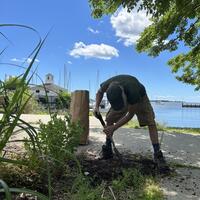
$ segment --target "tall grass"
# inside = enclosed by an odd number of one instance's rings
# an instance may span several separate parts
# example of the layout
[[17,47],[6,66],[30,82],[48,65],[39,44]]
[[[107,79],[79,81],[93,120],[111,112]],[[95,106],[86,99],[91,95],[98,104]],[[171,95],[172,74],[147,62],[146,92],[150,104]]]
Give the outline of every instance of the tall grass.
[[[9,63],[0,63],[0,64],[9,65],[25,69],[26,71],[8,84],[14,85],[17,79],[17,86],[12,95],[8,97],[9,93],[8,87],[6,86],[5,82],[0,80],[0,94],[4,99],[2,113],[4,114],[0,120],[0,164],[5,163],[15,165],[27,165],[30,169],[31,165],[31,162],[38,161],[36,164],[40,172],[45,173],[46,181],[46,185],[48,185],[48,197],[40,193],[28,189],[16,188],[9,188],[7,184],[2,180],[0,180],[0,192],[5,194],[6,199],[11,199],[11,193],[27,193],[37,197],[43,200],[52,199],[52,181],[53,171],[57,171],[57,166],[64,166],[67,157],[74,160],[78,168],[78,174],[81,174],[81,168],[79,163],[73,153],[74,146],[78,145],[79,138],[73,139],[79,135],[73,133],[81,132],[79,125],[71,122],[69,117],[65,118],[65,120],[58,119],[55,115],[52,114],[48,99],[47,90],[44,83],[37,73],[36,74],[42,83],[47,101],[47,107],[51,119],[48,125],[40,124],[39,130],[36,130],[36,128],[20,118],[29,101],[32,97],[32,95],[26,92],[32,78],[35,73],[32,69],[35,61],[48,35],[42,40],[36,30],[30,27],[24,25],[10,24],[1,24],[0,27],[12,27],[14,26],[29,29],[37,34],[39,38],[38,44],[30,54],[28,58],[32,58],[28,66],[26,67]],[[30,148],[24,150],[32,156],[36,156],[35,158],[27,156],[22,159],[14,157],[8,157],[6,153],[5,147],[12,142],[10,137],[21,131],[25,132],[27,135],[27,139],[17,140],[17,142],[22,142]],[[58,132],[62,136],[64,141],[59,141],[63,144],[62,148],[57,140]],[[6,47],[0,52],[0,56],[5,53]],[[0,33],[3,37],[10,42],[6,35]],[[25,94],[27,98],[23,98]],[[56,153],[58,149],[59,154]]]
[[[27,68],[25,72],[21,77],[20,82],[19,80],[19,85],[16,89],[11,100],[8,102],[6,102],[7,95],[7,91],[5,85],[3,81],[0,82],[0,93],[4,95],[5,101],[3,115],[0,122],[0,155],[2,158],[3,150],[12,135],[15,128],[15,127],[19,126],[21,129],[19,122],[20,117],[23,112],[24,109],[29,100],[30,100],[31,96],[24,102],[22,101],[25,91],[28,86],[33,75],[32,74],[29,78],[30,71],[37,56],[45,40],[41,41],[40,41],[35,50],[32,60]],[[34,138],[34,134],[29,134],[32,132],[25,130],[31,137],[32,138]],[[32,128],[29,124],[25,124],[32,130],[33,130],[33,126]],[[16,108],[18,108],[17,112],[16,113]],[[33,30],[32,28],[29,29]],[[1,24],[0,27],[2,26]]]
[[[26,164],[26,162],[17,159],[7,158],[5,156],[6,154],[4,150],[8,143],[15,130],[17,127],[21,130],[25,131],[30,139],[30,141],[35,149],[40,149],[40,145],[37,139],[37,133],[34,127],[24,121],[20,119],[20,117],[32,96],[31,94],[24,102],[23,97],[29,84],[31,79],[32,79],[33,73],[31,75],[31,70],[36,58],[38,55],[47,37],[47,35],[43,40],[39,37],[39,42],[31,53],[32,59],[30,63],[23,74],[19,76],[20,78],[18,84],[13,94],[12,98],[8,102],[8,92],[4,82],[0,80],[0,95],[4,97],[3,110],[3,114],[0,120],[0,162],[3,162],[15,164]],[[41,194],[30,190],[17,188],[8,188],[7,184],[2,180],[0,180],[1,185],[4,188],[0,190],[0,192],[5,192],[7,200],[11,199],[10,192],[16,192],[20,193],[23,192],[31,194],[37,196],[41,199],[49,199]],[[11,27],[15,26],[16,27],[25,28],[33,31],[39,36],[37,31],[29,26],[13,24],[0,24],[0,28],[5,27]],[[0,56],[5,52],[5,48],[0,52]],[[5,35],[1,34],[2,36],[8,40]],[[17,113],[16,111],[17,108]]]

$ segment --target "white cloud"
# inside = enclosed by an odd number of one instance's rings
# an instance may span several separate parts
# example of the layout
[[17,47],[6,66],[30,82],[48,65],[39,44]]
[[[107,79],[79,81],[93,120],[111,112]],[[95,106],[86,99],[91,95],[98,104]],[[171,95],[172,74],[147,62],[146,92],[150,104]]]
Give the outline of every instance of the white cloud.
[[139,12],[135,9],[131,12],[129,13],[125,10],[127,9],[121,9],[115,14],[111,16],[110,21],[114,30],[115,30],[115,35],[120,38],[119,39],[118,41],[123,41],[125,46],[129,46],[134,45],[139,38],[140,33],[145,29],[145,27],[149,26],[151,23],[147,16],[146,16],[145,12],[141,11]]
[[11,61],[16,62],[23,62],[21,60],[16,58],[12,58]]
[[[32,59],[30,58],[24,58],[20,59],[16,58],[12,58],[11,61],[16,62],[24,62],[31,63]],[[35,62],[41,62],[37,59],[35,59]]]
[[100,32],[97,30],[95,30],[90,27],[88,27],[88,31],[94,34],[98,34]]
[[113,57],[117,57],[119,56],[118,51],[117,49],[111,46],[104,44],[93,44],[87,45],[82,42],[77,42],[76,44],[75,42],[74,48],[70,51],[70,55],[76,58],[83,56],[83,57],[88,58],[97,58],[107,60],[111,59]]
[[[27,63],[31,63],[32,61],[32,59],[30,58],[26,59],[26,58],[23,59],[27,61]],[[35,59],[34,62],[41,62],[37,59]]]
[[68,64],[72,64],[72,62],[71,61],[67,61]]

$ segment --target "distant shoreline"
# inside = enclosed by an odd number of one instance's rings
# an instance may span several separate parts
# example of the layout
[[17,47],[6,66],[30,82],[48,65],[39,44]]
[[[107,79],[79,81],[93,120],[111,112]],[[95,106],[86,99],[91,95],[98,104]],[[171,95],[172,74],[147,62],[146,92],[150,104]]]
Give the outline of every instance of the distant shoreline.
[[169,102],[182,103],[186,101],[177,101],[173,100],[175,101],[169,100],[150,100],[150,102]]

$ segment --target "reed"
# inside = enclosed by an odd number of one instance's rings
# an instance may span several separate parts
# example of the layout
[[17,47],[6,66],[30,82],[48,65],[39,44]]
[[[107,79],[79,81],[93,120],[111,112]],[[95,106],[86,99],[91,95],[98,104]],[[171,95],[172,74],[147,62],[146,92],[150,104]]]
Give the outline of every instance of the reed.
[[[8,163],[16,165],[25,165],[28,163],[23,160],[14,159],[5,157],[6,154],[4,150],[9,141],[11,137],[15,132],[15,129],[18,128],[26,133],[30,139],[30,141],[34,147],[40,149],[40,145],[37,139],[37,133],[34,127],[24,121],[20,119],[20,117],[32,96],[31,94],[24,102],[23,99],[24,95],[32,77],[34,73],[30,73],[36,58],[38,55],[48,35],[42,40],[41,39],[37,31],[31,27],[23,25],[13,24],[0,24],[0,28],[5,27],[13,27],[25,28],[35,32],[38,36],[39,40],[38,43],[32,52],[30,53],[29,58],[31,57],[32,59],[28,66],[23,74],[19,76],[20,78],[18,84],[18,86],[13,93],[12,98],[7,101],[8,97],[8,91],[4,82],[0,80],[0,95],[4,97],[3,108],[3,112],[2,110],[3,115],[0,121],[0,162]],[[50,199],[46,196],[34,191],[26,189],[16,188],[9,188],[7,184],[2,180],[0,180],[0,184],[3,189],[0,189],[0,192],[5,194],[6,199],[9,200],[11,199],[11,192],[18,193],[28,193],[38,197],[43,200]],[[6,47],[0,52],[0,56],[5,53]],[[5,35],[0,32],[3,37],[9,41]]]

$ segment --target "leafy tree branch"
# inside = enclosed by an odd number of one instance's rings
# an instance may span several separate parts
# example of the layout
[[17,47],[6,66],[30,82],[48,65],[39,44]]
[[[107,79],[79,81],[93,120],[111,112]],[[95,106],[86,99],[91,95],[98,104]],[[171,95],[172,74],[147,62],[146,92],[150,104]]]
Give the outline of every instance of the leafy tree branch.
[[122,7],[127,9],[127,12],[131,12],[133,9],[137,9],[138,12],[141,11],[145,12],[147,16],[151,18],[152,23],[142,32],[138,41],[137,40],[136,48],[138,52],[145,52],[149,55],[154,57],[160,55],[160,53],[166,50],[171,52],[177,50],[181,44],[187,47],[187,52],[182,53],[170,59],[168,63],[171,68],[172,72],[175,73],[176,78],[181,81],[189,84],[194,85],[196,90],[200,90],[200,4],[199,0],[145,0],[141,1],[137,0],[89,0],[89,2],[92,12],[93,17],[98,18],[102,17],[104,15],[113,14],[117,9]]

